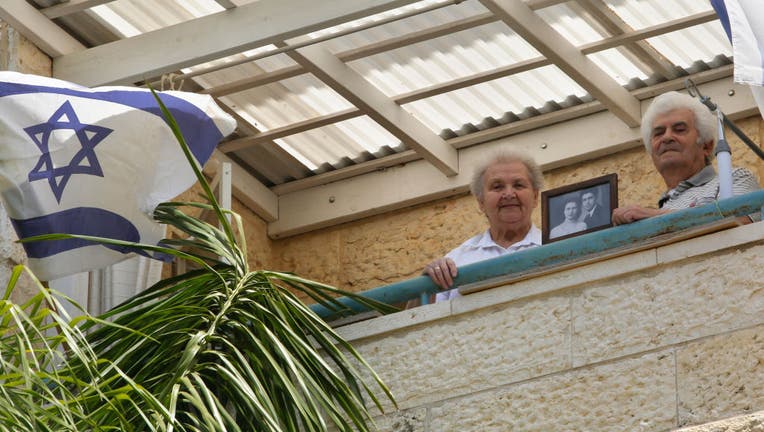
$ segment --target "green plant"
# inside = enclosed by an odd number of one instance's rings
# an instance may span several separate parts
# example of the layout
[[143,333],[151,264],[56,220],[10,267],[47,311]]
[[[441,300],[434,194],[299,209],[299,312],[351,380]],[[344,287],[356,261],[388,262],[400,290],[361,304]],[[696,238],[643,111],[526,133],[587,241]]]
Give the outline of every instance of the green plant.
[[[131,245],[197,262],[199,269],[162,281],[100,317],[83,316],[71,322],[43,304],[57,304],[44,287],[23,314],[6,300],[0,338],[3,361],[0,372],[3,392],[0,396],[0,409],[9,408],[6,424],[25,425],[14,430],[304,431],[326,431],[332,425],[341,431],[370,431],[373,425],[365,399],[382,409],[379,392],[392,401],[392,395],[357,352],[294,295],[298,291],[331,308],[342,310],[343,306],[332,299],[341,293],[384,313],[394,308],[288,273],[249,270],[241,220],[237,214],[221,209],[193,159],[175,121],[157,96],[158,103],[198,177],[209,203],[163,203],[155,210],[155,219],[188,235],[186,240],[166,240],[163,246]],[[183,213],[187,207],[213,210],[220,228]],[[61,234],[53,234],[23,241],[78,238],[112,244],[128,245],[119,241]],[[35,417],[12,418],[15,411],[30,411]]]

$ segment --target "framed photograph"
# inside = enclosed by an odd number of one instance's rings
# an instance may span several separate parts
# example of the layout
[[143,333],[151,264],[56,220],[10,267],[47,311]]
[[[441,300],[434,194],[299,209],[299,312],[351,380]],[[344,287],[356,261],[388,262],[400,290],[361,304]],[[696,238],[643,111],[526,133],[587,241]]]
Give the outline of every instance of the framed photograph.
[[607,228],[612,226],[611,218],[612,212],[618,205],[617,184],[617,174],[613,173],[607,175],[541,192],[542,218],[542,240],[544,244]]

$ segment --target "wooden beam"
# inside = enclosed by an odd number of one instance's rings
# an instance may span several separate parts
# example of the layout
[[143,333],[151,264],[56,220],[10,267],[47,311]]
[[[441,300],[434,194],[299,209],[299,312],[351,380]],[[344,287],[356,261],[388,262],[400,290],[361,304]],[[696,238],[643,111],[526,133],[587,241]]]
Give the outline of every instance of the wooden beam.
[[246,206],[267,222],[275,222],[279,217],[279,210],[278,197],[264,185],[244,170],[241,166],[218,150],[216,150],[206,165],[204,171],[209,174],[215,175],[221,162],[231,162],[232,170],[232,179],[233,195],[238,199]]
[[40,10],[44,15],[50,19],[58,18],[64,16],[69,15],[83,11],[93,7],[113,2],[115,0],[68,0],[68,1],[51,6]]
[[223,152],[228,153],[250,147],[265,142],[271,141],[291,135],[343,121],[364,115],[358,108],[351,108],[339,112],[326,115],[291,124],[285,127],[272,129],[264,132],[261,132],[253,136],[236,139],[224,142],[218,148]]
[[[643,39],[623,45],[623,53],[647,74],[657,73],[667,79],[673,79],[680,76],[680,69]],[[602,0],[580,0],[572,6],[580,10],[582,16],[589,16],[607,31],[610,35],[617,36],[635,31]]]
[[25,0],[2,0],[0,4],[0,18],[24,36],[50,57],[57,57],[85,50],[85,46],[74,38]]
[[95,86],[109,84],[131,84],[159,76],[163,74],[298,36],[366,16],[412,3],[417,0],[322,0],[320,8],[316,8],[312,0],[260,0],[225,11],[192,20],[151,32],[54,58],[53,71],[54,77],[79,83],[86,86]]
[[414,150],[430,163],[447,176],[456,175],[459,171],[456,151],[431,130],[372,85],[363,77],[325,49],[318,46],[310,46],[288,53],[292,59],[301,65],[402,142],[406,146]]
[[629,92],[587,58],[574,46],[564,38],[523,3],[510,0],[479,0],[483,5],[502,19],[509,27],[551,61],[586,90],[596,99],[600,101],[620,119],[630,127],[638,127],[640,120],[639,102]]
[[657,25],[611,37],[579,47],[584,55],[620,46],[626,44],[665,34],[682,29],[712,21],[718,19],[714,11],[709,11],[666,22]]

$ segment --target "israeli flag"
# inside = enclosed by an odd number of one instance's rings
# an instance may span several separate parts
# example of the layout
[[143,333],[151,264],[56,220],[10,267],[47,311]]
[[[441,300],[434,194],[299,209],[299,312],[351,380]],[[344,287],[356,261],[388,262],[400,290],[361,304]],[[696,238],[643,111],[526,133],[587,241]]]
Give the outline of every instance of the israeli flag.
[[[150,91],[132,87],[103,87],[90,89],[60,80],[11,72],[0,72],[0,194],[19,238],[51,233],[68,233],[112,238],[132,242],[156,244],[164,237],[164,227],[153,220],[152,214],[157,204],[172,199],[195,183],[196,178]],[[216,105],[210,96],[181,92],[161,92],[160,97],[175,118],[198,163],[204,165],[221,139],[235,129],[235,120]],[[78,240],[58,240],[24,243],[30,267],[42,281],[109,266],[128,257],[125,253],[136,251],[112,246],[104,246]]]
[[760,111],[764,116],[764,73],[764,13],[761,0],[710,0],[733,46],[734,70],[734,82],[750,85]]

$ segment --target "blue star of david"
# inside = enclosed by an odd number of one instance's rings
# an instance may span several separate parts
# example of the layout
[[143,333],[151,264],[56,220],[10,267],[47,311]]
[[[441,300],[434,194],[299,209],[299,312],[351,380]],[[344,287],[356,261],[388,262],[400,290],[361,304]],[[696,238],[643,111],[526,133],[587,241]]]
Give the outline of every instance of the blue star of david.
[[[30,171],[28,178],[30,182],[47,179],[56,200],[60,203],[65,187],[72,175],[77,174],[85,174],[103,177],[103,171],[93,149],[114,130],[109,128],[81,123],[69,101],[66,101],[50,118],[47,122],[24,128],[24,130],[35,143],[42,153],[35,167]],[[72,157],[68,165],[55,168],[50,152],[50,139],[54,130],[73,130],[82,148]]]

